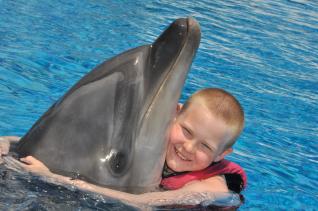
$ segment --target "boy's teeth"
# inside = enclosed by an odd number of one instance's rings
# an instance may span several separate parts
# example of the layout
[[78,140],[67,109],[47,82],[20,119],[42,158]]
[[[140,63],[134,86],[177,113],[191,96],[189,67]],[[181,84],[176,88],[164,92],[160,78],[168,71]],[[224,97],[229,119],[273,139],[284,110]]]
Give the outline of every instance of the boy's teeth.
[[179,151],[176,150],[177,155],[183,160],[188,161],[188,159],[182,155]]

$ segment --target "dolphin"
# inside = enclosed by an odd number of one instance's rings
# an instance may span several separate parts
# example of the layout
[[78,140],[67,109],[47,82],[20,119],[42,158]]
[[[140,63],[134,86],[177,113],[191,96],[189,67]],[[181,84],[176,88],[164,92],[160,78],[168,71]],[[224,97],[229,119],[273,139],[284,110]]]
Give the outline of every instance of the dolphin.
[[83,77],[42,115],[20,141],[16,149],[19,157],[31,155],[42,161],[53,172],[67,176],[76,175],[82,179],[95,184],[132,193],[140,193],[155,190],[160,184],[162,168],[164,164],[168,135],[168,128],[174,116],[175,111],[186,77],[199,45],[201,36],[199,24],[192,18],[182,18],[174,21],[152,44],[138,47],[122,53],[102,63]]

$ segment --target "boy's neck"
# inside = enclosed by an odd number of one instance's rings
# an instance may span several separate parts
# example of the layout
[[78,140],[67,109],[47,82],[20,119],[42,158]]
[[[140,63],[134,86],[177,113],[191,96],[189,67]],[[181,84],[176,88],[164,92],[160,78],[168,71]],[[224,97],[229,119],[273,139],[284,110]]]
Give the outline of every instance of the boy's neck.
[[[169,168],[166,162],[164,165],[164,166],[162,174],[162,178],[166,178],[168,177],[177,175],[182,174],[187,172],[188,171],[180,172],[176,172]],[[210,166],[220,163],[223,159],[222,160],[214,162],[213,162],[208,166]]]
[[162,178],[171,177],[169,176],[174,176],[188,172],[189,171],[180,172],[176,172],[169,168],[166,162],[164,165],[164,166],[162,174]]

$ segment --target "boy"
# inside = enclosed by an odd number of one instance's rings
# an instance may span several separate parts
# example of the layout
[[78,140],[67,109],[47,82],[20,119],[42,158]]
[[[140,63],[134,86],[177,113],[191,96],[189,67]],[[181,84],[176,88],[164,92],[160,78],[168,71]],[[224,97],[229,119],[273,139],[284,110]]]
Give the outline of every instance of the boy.
[[41,162],[30,156],[21,159],[25,164],[22,163],[18,164],[27,170],[35,173],[55,178],[59,181],[77,186],[82,189],[98,193],[132,203],[152,204],[153,205],[160,201],[173,202],[176,198],[183,199],[191,193],[224,192],[234,191],[239,192],[246,186],[246,177],[244,172],[238,165],[222,159],[227,155],[233,151],[232,147],[243,128],[244,122],[244,113],[238,101],[230,94],[223,90],[214,88],[209,88],[196,92],[183,106],[177,105],[177,113],[170,128],[169,141],[166,156],[166,160],[161,187],[168,191],[147,193],[136,195],[101,187],[78,180],[71,180],[69,178],[51,173],[47,167]]

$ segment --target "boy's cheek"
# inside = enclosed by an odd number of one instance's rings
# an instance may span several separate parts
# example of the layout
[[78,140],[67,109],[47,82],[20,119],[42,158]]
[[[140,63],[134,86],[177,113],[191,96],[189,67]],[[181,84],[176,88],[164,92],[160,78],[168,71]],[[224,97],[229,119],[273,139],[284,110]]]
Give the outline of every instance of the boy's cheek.
[[169,143],[175,143],[176,140],[178,136],[178,132],[177,128],[175,124],[174,123],[170,130],[169,138],[168,142],[169,140]]
[[203,168],[204,168],[210,165],[213,161],[213,155],[205,153],[202,152],[202,153],[198,155],[199,164],[200,162],[203,166]]

